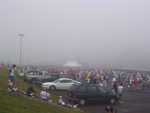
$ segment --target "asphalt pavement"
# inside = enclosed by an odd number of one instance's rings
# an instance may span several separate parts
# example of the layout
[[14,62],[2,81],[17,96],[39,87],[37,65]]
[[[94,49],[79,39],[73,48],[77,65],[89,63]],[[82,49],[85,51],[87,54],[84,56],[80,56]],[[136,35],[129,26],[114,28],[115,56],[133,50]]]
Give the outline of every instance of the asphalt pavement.
[[[150,89],[145,89],[147,90],[131,90],[125,91],[124,95],[121,102],[119,104],[115,105],[116,110],[117,108],[118,113],[150,113]],[[86,113],[105,113],[105,110],[104,109],[106,105],[98,103],[99,104],[91,104],[84,106],[80,107],[80,109]],[[56,91],[52,93],[55,95],[62,96],[66,94],[66,92],[62,91]]]
[[[117,109],[118,113],[150,113],[150,89],[145,90],[143,91],[144,90],[132,91],[134,90],[130,91],[125,92],[125,93],[121,102],[114,107]],[[80,108],[87,113],[105,113],[104,109],[105,107],[105,105],[99,104],[95,105],[90,105],[83,107]]]

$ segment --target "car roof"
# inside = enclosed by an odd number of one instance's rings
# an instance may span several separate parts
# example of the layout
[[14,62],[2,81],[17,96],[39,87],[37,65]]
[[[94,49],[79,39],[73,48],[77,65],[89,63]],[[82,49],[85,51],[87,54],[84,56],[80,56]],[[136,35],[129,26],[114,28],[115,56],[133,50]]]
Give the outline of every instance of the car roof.
[[71,80],[73,79],[67,78],[60,78],[57,80]]
[[73,85],[70,90],[71,91],[75,91],[81,88],[86,88],[95,87],[103,89],[107,91],[111,89],[107,88],[101,87],[99,85],[95,84],[82,84],[80,85]]

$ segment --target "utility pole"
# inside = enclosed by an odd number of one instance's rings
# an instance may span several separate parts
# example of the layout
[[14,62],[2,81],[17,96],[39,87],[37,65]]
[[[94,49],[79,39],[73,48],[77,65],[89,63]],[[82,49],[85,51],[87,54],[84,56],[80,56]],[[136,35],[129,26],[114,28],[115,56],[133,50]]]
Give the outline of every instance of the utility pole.
[[23,45],[23,40],[24,34],[20,34],[22,33],[18,34],[19,38],[19,65],[21,68],[22,64],[22,57]]

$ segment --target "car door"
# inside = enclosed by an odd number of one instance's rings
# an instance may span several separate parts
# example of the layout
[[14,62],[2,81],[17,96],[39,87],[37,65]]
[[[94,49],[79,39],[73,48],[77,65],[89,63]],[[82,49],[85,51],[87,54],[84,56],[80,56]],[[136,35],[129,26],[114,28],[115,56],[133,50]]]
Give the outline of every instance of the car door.
[[71,80],[61,80],[57,83],[57,87],[58,89],[67,90],[73,85],[73,81]]
[[105,102],[106,92],[102,87],[97,87],[98,91],[97,92],[98,96],[97,100],[100,102]]
[[100,97],[97,96],[99,96],[97,87],[93,86],[90,86],[86,89],[88,89],[88,93],[87,98],[89,101],[98,101],[96,100]]

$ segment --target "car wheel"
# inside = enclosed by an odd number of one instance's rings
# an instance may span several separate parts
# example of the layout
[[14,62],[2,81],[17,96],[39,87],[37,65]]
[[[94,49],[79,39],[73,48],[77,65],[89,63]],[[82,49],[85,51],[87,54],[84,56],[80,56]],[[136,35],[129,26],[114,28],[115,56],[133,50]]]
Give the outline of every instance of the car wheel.
[[50,86],[50,88],[48,89],[52,90],[56,90],[56,87],[54,86]]
[[110,104],[115,104],[116,103],[116,99],[115,98],[111,98],[110,100]]
[[80,100],[80,105],[85,105],[86,101],[83,99]]

